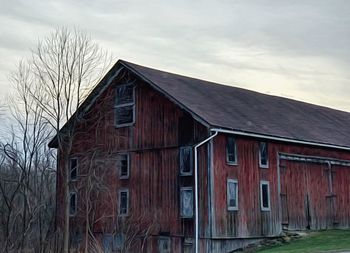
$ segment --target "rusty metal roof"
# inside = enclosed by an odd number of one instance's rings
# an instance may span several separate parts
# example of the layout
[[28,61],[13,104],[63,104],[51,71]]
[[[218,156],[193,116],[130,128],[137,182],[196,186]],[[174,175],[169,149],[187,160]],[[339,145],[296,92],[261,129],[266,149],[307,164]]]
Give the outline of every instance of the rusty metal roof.
[[207,123],[211,127],[218,127],[238,131],[284,138],[288,139],[347,147],[350,147],[350,113],[281,97],[264,94],[240,88],[215,83],[170,73],[138,65],[124,61],[118,61],[124,66],[149,83],[189,111],[195,116]]

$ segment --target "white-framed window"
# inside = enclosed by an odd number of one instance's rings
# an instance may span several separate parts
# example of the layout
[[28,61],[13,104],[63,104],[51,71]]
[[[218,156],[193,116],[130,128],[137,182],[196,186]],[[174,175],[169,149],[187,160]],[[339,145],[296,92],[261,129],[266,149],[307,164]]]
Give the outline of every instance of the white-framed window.
[[165,237],[163,236],[158,238],[158,253],[170,253],[170,239],[169,237]]
[[124,84],[126,85],[121,85],[116,87],[116,91],[115,108],[114,106],[115,114],[115,126],[118,127],[123,127],[133,125],[135,121],[135,86],[132,84]]
[[269,167],[268,154],[268,144],[265,142],[260,142],[259,145],[259,166],[262,168],[267,168]]
[[231,165],[236,165],[237,163],[237,148],[235,138],[232,136],[228,136],[226,139],[226,162]]
[[129,190],[127,189],[122,189],[120,190],[119,191],[119,201],[118,210],[119,216],[127,216],[129,212]]
[[119,173],[120,180],[121,179],[127,179],[129,178],[130,164],[130,158],[129,154],[125,153],[126,154],[118,154],[117,157],[117,166]]
[[77,192],[70,192],[69,199],[69,212],[70,216],[75,216],[77,212],[77,207],[78,199],[77,199],[78,197]]
[[192,175],[193,167],[193,150],[191,146],[187,146],[185,147],[180,147],[179,152],[179,157],[180,175],[183,176],[187,176]]
[[77,180],[78,174],[78,159],[76,158],[70,158],[70,162],[69,166],[70,170],[69,175],[70,181],[74,181]]
[[180,216],[183,218],[192,218],[193,216],[193,191],[192,187],[181,187],[180,190]]
[[270,192],[269,181],[265,181],[263,180],[261,181],[260,182],[260,196],[261,210],[264,211],[270,211]]
[[235,179],[227,179],[227,207],[229,211],[239,210],[238,209],[238,181]]

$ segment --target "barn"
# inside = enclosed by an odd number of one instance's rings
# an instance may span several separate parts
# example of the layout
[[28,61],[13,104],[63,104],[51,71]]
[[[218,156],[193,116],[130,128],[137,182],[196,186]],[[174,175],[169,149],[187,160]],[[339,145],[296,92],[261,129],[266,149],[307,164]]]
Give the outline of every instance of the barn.
[[[92,91],[73,116],[60,131],[63,133],[74,126],[74,135],[69,155],[63,156],[65,147],[58,151],[57,204],[57,229],[63,228],[64,220],[64,198],[69,194],[71,247],[79,249],[86,247],[86,240],[92,236],[98,240],[106,252],[230,252],[247,244],[269,237],[279,237],[284,230],[313,230],[350,227],[350,113],[298,101],[219,84],[170,73],[119,60]],[[66,174],[69,179],[69,193],[63,188]],[[48,144],[52,148],[59,148],[55,138]],[[65,163],[70,164],[67,168],[61,165]]]

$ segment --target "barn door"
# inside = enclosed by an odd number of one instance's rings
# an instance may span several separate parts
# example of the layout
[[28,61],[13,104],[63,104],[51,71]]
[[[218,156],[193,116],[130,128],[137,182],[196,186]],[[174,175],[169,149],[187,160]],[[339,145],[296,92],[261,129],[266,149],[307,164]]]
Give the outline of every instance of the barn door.
[[282,223],[283,227],[292,230],[299,230],[306,229],[307,225],[307,215],[306,208],[307,210],[306,199],[306,191],[307,193],[305,170],[303,164],[297,163],[292,166],[290,161],[284,161],[284,166],[280,168],[281,192]]
[[328,173],[324,166],[319,164],[293,161],[281,161],[280,164],[280,192],[282,219],[282,224],[283,228],[291,230],[320,229],[327,228],[330,222],[329,220],[330,214],[329,201],[326,199],[329,194],[329,182]]

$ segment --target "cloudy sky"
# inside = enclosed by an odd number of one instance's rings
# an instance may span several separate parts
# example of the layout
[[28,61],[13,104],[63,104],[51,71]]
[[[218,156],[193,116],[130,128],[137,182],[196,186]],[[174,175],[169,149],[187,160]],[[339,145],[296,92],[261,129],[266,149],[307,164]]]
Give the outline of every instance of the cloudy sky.
[[350,111],[350,0],[217,0],[213,1],[187,0],[101,0],[97,1],[79,0],[72,1],[12,0],[0,0],[0,97],[2,101],[10,89],[8,83],[9,71],[14,70],[18,61],[29,56],[31,48],[35,47],[38,40],[59,26],[78,27],[88,33],[103,47],[111,51],[117,60],[119,58],[140,64],[182,74],[259,91],[265,93],[283,96]]

